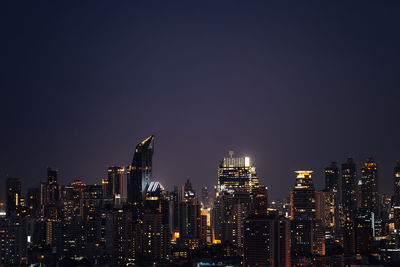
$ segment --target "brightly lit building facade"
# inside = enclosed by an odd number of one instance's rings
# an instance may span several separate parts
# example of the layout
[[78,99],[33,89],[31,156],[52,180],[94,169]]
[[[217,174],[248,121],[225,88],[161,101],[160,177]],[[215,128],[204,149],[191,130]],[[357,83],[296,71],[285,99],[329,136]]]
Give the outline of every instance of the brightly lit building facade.
[[294,171],[297,175],[295,184],[294,188],[291,192],[291,207],[292,209],[291,214],[292,218],[298,218],[302,217],[315,218],[316,213],[315,192],[313,181],[311,175],[314,171],[303,170],[298,171]]
[[233,157],[234,151],[229,151],[229,157],[226,157],[220,162],[218,170],[218,187],[217,185],[218,192],[225,191],[232,193],[237,189],[242,188],[246,188],[249,192],[254,186],[258,186],[259,182],[256,171],[256,168],[252,162],[251,157]]

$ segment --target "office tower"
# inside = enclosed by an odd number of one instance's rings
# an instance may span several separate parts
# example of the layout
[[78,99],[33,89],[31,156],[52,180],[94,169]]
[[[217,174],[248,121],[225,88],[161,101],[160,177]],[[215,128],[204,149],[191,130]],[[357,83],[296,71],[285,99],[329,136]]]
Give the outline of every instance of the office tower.
[[129,263],[138,262],[141,256],[141,251],[136,249],[140,246],[136,243],[142,241],[135,238],[135,220],[132,212],[124,209],[117,209],[115,210],[111,210],[107,212],[106,227],[106,247],[111,257],[112,264],[109,266],[127,266]]
[[[244,236],[244,229],[245,219],[250,215],[252,201],[250,193],[244,188],[236,189],[233,194],[229,196],[230,200],[227,206],[231,209],[227,212],[228,217],[227,224],[224,228],[226,229],[225,236],[221,241],[228,241],[233,244],[236,254],[241,255],[243,254]],[[260,206],[266,207],[264,206],[265,196],[265,192],[261,189],[259,194],[257,210],[263,209]]]
[[315,199],[315,192],[311,175],[314,171],[295,171],[297,174],[296,180],[294,188],[291,192],[291,214],[292,218],[308,218],[315,219],[316,214]]
[[394,197],[400,201],[400,161],[397,161],[397,163],[394,169]]
[[220,162],[218,170],[218,188],[217,186],[219,192],[223,191],[227,191],[231,193],[238,188],[247,188],[250,193],[251,188],[258,185],[258,178],[256,173],[256,169],[254,165],[251,161],[250,157],[233,157],[234,151],[229,151],[229,157],[226,157]]
[[188,178],[187,181],[185,183],[183,189],[184,187],[184,199],[190,199],[188,200],[192,199],[194,200],[196,198],[195,191],[193,190],[191,182],[190,182]]
[[294,171],[297,174],[294,188],[291,192],[291,256],[296,265],[299,264],[308,264],[307,261],[311,255],[325,255],[323,224],[322,223],[323,212],[324,208],[323,199],[320,192],[316,192],[313,185],[313,181],[311,175],[314,171]]
[[128,201],[130,203],[142,203],[142,193],[147,184],[151,183],[152,177],[152,159],[154,147],[154,135],[150,136],[137,145],[135,151],[132,162],[128,169],[128,185],[127,183]]
[[168,199],[162,186],[159,182],[151,182],[146,188],[144,203],[143,235],[143,253],[144,259],[150,264],[158,264],[167,263],[170,258],[170,232],[168,220],[169,220],[169,210]]
[[53,169],[49,167],[48,169],[47,167],[48,188],[49,200],[52,203],[54,203],[59,200],[59,190],[57,178],[58,178],[58,170]]
[[109,197],[116,198],[114,197],[121,198],[125,197],[124,178],[125,172],[125,168],[122,166],[112,166],[108,168],[108,180],[106,188],[106,193],[107,193],[106,197],[111,198]]
[[371,251],[371,247],[373,238],[373,230],[372,226],[373,224],[374,216],[366,215],[360,215],[354,217],[354,253],[358,255],[367,256],[368,256]]
[[180,238],[193,239],[200,239],[201,213],[201,206],[199,203],[192,201],[185,200],[179,204],[180,212],[180,219],[179,226],[180,234]]
[[6,181],[6,195],[7,215],[9,216],[12,214],[16,215],[19,211],[20,202],[21,194],[21,182],[20,178],[7,178]]
[[27,193],[26,202],[27,212],[28,216],[33,217],[38,217],[40,213],[40,192],[39,188],[29,188]]
[[251,214],[256,215],[267,215],[268,213],[268,194],[267,187],[263,186],[259,186],[254,188],[252,192],[253,198],[252,203]]
[[361,204],[360,208],[364,214],[369,216],[372,211],[378,217],[379,194],[378,196],[378,182],[377,165],[374,161],[372,157],[369,157],[366,162],[361,163]]
[[201,192],[203,208],[209,208],[210,206],[210,204],[209,191],[207,186],[203,186],[202,189],[202,194]]
[[325,189],[326,191],[339,190],[339,168],[337,164],[337,162],[331,162],[330,166],[325,168]]
[[226,191],[223,191],[218,193],[214,201],[212,213],[212,221],[213,243],[223,242],[221,241],[229,240],[228,234],[231,230],[229,226],[229,218],[231,214],[232,206],[232,202],[231,204],[232,199],[231,194]]
[[356,200],[357,192],[357,175],[356,164],[352,158],[348,158],[346,162],[342,164],[342,195],[343,219],[344,223],[343,228],[343,243],[344,253],[347,255],[352,255],[354,252],[355,241],[354,238],[354,230],[353,217],[355,216],[357,199]]
[[325,232],[326,242],[328,249],[333,250],[336,246],[336,241],[339,230],[340,225],[339,220],[339,213],[338,194],[336,190],[329,191],[325,190],[320,192],[322,199],[323,203],[321,208],[321,212],[319,212],[317,207],[317,214],[318,214],[321,213],[320,216],[317,215],[317,219],[319,216],[323,222],[325,228]]
[[244,231],[244,266],[247,267],[259,266],[284,267],[289,267],[291,263],[290,258],[290,238],[289,221],[283,216],[259,214],[260,215],[251,215],[245,220]]
[[302,217],[300,218],[294,218],[290,221],[290,225],[291,235],[290,233],[291,241],[291,256],[294,267],[295,266],[300,263],[305,259],[310,258],[313,254],[313,239],[314,226],[315,222],[312,218],[306,217]]
[[400,231],[400,161],[397,161],[397,163],[394,169],[394,194],[391,201],[392,203],[392,211],[394,223],[394,228],[398,231]]

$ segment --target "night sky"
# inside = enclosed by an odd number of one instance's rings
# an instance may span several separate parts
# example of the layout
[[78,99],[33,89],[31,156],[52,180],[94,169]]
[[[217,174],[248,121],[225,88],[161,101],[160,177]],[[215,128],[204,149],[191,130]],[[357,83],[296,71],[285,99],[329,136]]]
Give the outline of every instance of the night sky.
[[400,158],[400,1],[294,1],[208,1],[40,1],[2,1],[0,5],[0,91],[0,175],[1,179],[0,198],[4,199],[4,182],[6,175],[22,178],[24,190],[29,186],[36,186],[45,178],[47,165],[59,169],[60,183],[66,183],[74,179],[81,179],[87,183],[98,183],[106,174],[107,165],[130,164],[136,144],[151,134],[155,134],[154,178],[170,189],[190,178],[195,187],[217,184],[217,163],[232,149],[238,154],[254,157],[261,183],[269,186],[271,199],[287,196],[294,185],[296,168],[315,170],[314,183],[318,189],[324,185],[323,170],[333,159],[342,163],[348,156],[354,156],[358,165],[369,156],[374,156],[379,165],[379,185],[381,193],[392,193],[392,173],[396,160]]

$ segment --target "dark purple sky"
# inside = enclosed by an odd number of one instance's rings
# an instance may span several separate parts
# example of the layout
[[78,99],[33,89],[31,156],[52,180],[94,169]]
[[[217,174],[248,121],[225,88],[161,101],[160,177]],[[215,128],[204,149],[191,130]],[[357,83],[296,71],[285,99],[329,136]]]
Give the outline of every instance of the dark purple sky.
[[396,1],[332,1],[326,2],[232,1],[208,1],[63,1],[3,1],[0,5],[0,90],[0,176],[3,182],[6,175],[22,177],[24,188],[38,184],[45,176],[45,166],[58,167],[62,184],[78,177],[88,183],[95,183],[105,176],[108,164],[130,164],[135,145],[145,137],[155,133],[154,177],[169,189],[189,178],[195,187],[217,183],[217,163],[231,148],[241,155],[255,156],[260,181],[269,187],[271,198],[286,196],[293,187],[296,169],[313,169],[316,188],[323,187],[323,169],[332,159],[342,162],[349,156],[355,156],[358,164],[371,154],[379,163],[381,193],[392,193],[392,170],[400,154],[400,33],[400,3]]

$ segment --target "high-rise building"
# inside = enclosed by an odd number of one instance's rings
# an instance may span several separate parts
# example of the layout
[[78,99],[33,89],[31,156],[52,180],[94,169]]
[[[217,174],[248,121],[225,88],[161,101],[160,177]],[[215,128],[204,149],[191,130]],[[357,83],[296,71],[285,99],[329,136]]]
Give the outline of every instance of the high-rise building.
[[291,232],[291,256],[294,263],[293,266],[308,264],[308,261],[311,255],[325,255],[323,223],[322,219],[324,212],[324,202],[321,192],[316,192],[314,188],[313,181],[311,175],[313,171],[303,171],[296,171],[297,175],[294,188],[291,192],[291,220],[290,224]]
[[397,163],[394,169],[394,194],[391,201],[392,211],[394,223],[394,228],[398,231],[400,231],[400,161],[397,161]]
[[144,203],[143,235],[143,255],[145,260],[152,265],[153,263],[158,264],[167,263],[170,258],[170,238],[171,240],[169,224],[169,209],[168,200],[163,187],[159,182],[151,182],[146,188]]
[[59,194],[58,177],[58,170],[53,169],[49,167],[47,169],[48,187],[49,200],[52,204],[53,203],[59,200]]
[[29,188],[27,194],[26,202],[27,212],[28,216],[33,217],[37,217],[39,216],[40,208],[40,192],[39,188]]
[[240,188],[247,188],[250,192],[253,187],[259,184],[255,166],[252,162],[250,157],[233,157],[234,151],[229,151],[229,157],[226,157],[220,162],[218,170],[218,192],[227,191],[233,193],[235,189]]
[[297,174],[296,180],[294,188],[291,192],[291,214],[292,218],[310,218],[315,219],[316,212],[315,193],[313,182],[311,175],[314,171],[295,171]]
[[244,231],[244,266],[249,267],[257,266],[286,267],[291,266],[290,257],[290,237],[289,222],[284,216],[270,215],[264,215],[251,215],[245,220]]
[[333,189],[339,190],[339,168],[337,164],[337,162],[331,162],[330,166],[326,167],[325,170],[325,189],[326,191],[330,191],[335,190]]
[[125,170],[124,166],[110,166],[112,167],[108,167],[108,176],[106,188],[107,197],[125,197],[125,193],[124,180]]
[[342,164],[342,201],[344,216],[346,220],[350,220],[354,215],[356,208],[357,198],[356,200],[357,192],[357,172],[356,165],[353,158],[348,158],[346,162]]
[[251,213],[255,215],[267,215],[268,213],[268,192],[267,187],[263,186],[259,186],[255,188],[254,188],[252,192],[253,197]]
[[6,196],[7,214],[8,216],[12,214],[17,214],[18,212],[19,207],[19,203],[21,196],[21,179],[19,178],[7,178],[6,181]]
[[207,186],[203,186],[202,189],[201,194],[203,207],[205,208],[209,208],[210,206],[210,202],[209,191]]
[[353,255],[355,246],[354,231],[354,223],[353,218],[354,218],[357,206],[357,171],[355,162],[352,158],[348,158],[346,162],[342,164],[342,197],[343,219],[343,247],[345,255]]
[[394,169],[394,197],[400,201],[400,161],[397,161],[397,163]]
[[127,193],[128,191],[128,203],[142,203],[142,193],[144,189],[151,182],[152,178],[152,159],[154,147],[154,135],[151,135],[136,146],[136,147],[132,163],[129,167],[127,172],[128,176]]
[[374,161],[372,157],[369,157],[365,163],[364,161],[361,165],[361,205],[360,207],[362,211],[366,216],[369,216],[372,211],[377,217],[378,213],[379,200],[378,189],[378,181],[377,165]]

